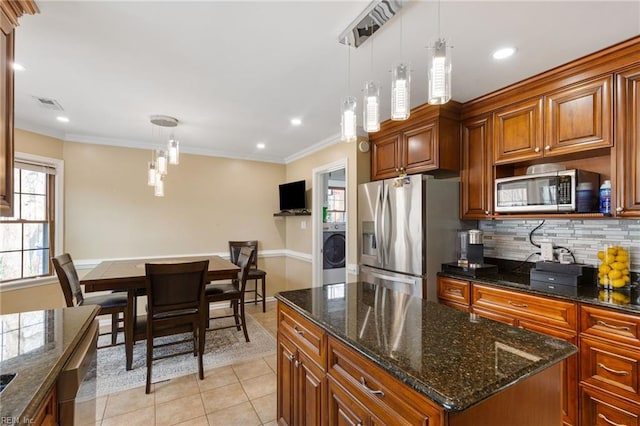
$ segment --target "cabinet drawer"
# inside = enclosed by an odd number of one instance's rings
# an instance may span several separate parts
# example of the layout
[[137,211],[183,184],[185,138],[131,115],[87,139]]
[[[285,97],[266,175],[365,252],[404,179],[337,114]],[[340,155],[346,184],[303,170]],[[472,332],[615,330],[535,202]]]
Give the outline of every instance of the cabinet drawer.
[[581,328],[582,334],[596,336],[640,347],[640,317],[585,305],[581,305]]
[[359,355],[351,349],[334,338],[328,337],[328,372],[331,377],[371,411],[372,416],[377,418],[384,424],[407,425],[440,425],[440,409],[434,405],[430,400],[414,391],[370,361]]
[[325,334],[321,328],[291,309],[286,304],[278,303],[278,321],[279,331],[285,335],[302,351],[319,366],[324,370],[326,369],[325,362],[326,345],[324,344]]
[[526,318],[564,329],[577,330],[577,308],[575,303],[569,302],[543,297],[534,296],[477,284],[474,284],[472,291],[473,306],[509,314],[518,318]]
[[446,277],[438,277],[438,298],[452,302],[469,306],[470,302],[469,292],[470,282]]
[[595,386],[627,397],[640,403],[640,392],[638,366],[640,362],[640,352],[625,349],[594,339],[583,337],[580,343],[581,365],[581,380]]
[[581,424],[591,426],[591,425],[604,426],[640,426],[640,406],[616,399],[599,391],[583,385],[581,390],[582,398],[582,409]]

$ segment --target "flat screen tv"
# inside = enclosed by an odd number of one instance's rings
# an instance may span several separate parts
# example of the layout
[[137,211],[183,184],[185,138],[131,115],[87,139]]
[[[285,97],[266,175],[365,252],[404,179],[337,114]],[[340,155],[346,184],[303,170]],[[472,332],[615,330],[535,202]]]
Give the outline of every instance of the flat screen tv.
[[299,210],[306,209],[305,179],[300,181],[292,182],[279,185],[279,203],[281,211]]

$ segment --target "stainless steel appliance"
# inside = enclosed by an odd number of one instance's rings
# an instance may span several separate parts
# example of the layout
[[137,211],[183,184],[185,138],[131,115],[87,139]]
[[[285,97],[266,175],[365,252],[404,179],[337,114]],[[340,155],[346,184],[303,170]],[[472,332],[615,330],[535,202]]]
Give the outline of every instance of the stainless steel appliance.
[[346,250],[345,223],[323,223],[323,284],[327,284],[344,283],[346,279]]
[[[502,178],[495,179],[495,211],[504,213],[521,212],[586,212],[597,211],[597,188],[599,188],[599,174],[582,170],[574,169]],[[584,202],[578,203],[578,189],[589,188],[591,193],[589,198],[591,202]],[[587,194],[581,194],[582,198]]]
[[436,275],[443,263],[455,260],[455,250],[456,232],[460,225],[459,218],[459,182],[452,180],[438,180],[430,176],[414,175],[400,178],[377,181],[359,185],[358,190],[358,219],[360,280],[366,282],[392,287],[418,297],[422,297],[435,301],[437,297]]

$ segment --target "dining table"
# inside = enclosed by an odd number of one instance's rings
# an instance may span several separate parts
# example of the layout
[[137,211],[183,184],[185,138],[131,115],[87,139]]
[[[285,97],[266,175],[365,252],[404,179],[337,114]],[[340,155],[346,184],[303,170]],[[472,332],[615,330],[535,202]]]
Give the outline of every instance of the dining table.
[[146,280],[145,263],[178,263],[208,260],[209,264],[207,276],[208,281],[235,279],[240,269],[237,265],[217,255],[207,256],[165,257],[160,258],[111,260],[101,262],[80,280],[80,284],[84,286],[85,292],[109,291],[127,291],[128,302],[125,314],[125,336],[126,370],[131,370],[132,365],[135,320],[134,322],[136,296],[145,294]]

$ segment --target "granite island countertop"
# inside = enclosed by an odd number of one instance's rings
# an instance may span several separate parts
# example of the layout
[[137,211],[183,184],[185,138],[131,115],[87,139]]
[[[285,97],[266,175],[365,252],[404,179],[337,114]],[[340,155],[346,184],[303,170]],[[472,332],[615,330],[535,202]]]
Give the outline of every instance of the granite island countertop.
[[0,374],[16,373],[15,377],[0,394],[0,418],[5,420],[1,423],[29,423],[51,388],[55,385],[58,376],[95,317],[99,309],[95,304],[77,307],[35,311],[0,315],[1,330]]
[[497,322],[367,283],[351,283],[330,285],[314,288],[276,293],[276,298],[316,324],[409,386],[451,412],[459,412],[497,393],[515,383],[542,371],[577,352],[577,348],[565,341]]

